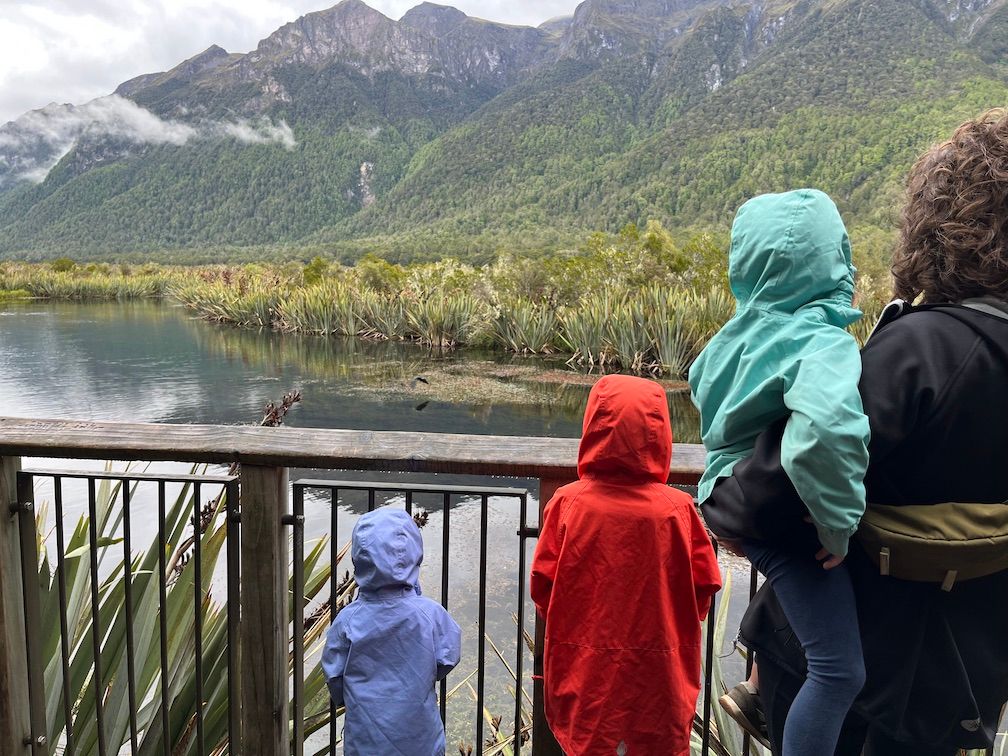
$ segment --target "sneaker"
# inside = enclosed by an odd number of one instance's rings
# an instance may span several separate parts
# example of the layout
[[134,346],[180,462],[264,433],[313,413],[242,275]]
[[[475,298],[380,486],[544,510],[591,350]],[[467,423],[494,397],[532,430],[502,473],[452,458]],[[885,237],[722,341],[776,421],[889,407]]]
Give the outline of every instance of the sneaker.
[[719,704],[741,728],[766,748],[770,749],[768,730],[761,703],[756,690],[751,687],[747,681],[735,686],[719,698]]

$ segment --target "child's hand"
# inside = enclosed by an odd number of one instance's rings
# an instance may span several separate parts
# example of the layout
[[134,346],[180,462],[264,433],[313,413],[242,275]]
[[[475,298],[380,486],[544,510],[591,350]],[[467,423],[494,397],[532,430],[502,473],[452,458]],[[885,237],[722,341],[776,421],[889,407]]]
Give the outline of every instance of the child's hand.
[[826,548],[821,548],[816,554],[816,559],[822,562],[822,567],[827,570],[832,569],[840,565],[844,561],[845,557],[831,554]]

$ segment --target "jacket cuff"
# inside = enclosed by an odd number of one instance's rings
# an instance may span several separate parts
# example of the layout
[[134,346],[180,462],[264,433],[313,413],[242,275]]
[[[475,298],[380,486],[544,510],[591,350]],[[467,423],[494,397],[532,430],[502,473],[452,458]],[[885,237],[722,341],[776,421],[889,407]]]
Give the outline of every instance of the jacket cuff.
[[856,525],[852,527],[843,529],[833,529],[824,527],[818,523],[815,523],[820,542],[825,549],[831,554],[845,558],[848,552],[849,540],[857,529]]

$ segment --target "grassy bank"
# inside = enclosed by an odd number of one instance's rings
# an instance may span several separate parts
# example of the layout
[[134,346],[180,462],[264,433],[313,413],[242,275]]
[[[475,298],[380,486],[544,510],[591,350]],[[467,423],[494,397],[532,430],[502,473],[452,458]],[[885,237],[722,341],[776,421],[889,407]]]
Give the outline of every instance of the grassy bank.
[[0,263],[0,302],[5,298],[31,298],[84,301],[95,300],[123,300],[163,296],[173,282],[182,281],[186,274],[184,268],[153,265],[132,266],[94,263],[78,265],[69,260],[58,260],[47,264]]
[[[0,291],[17,290],[45,299],[123,299],[170,296],[203,318],[242,327],[365,339],[413,341],[437,351],[469,346],[520,354],[559,355],[573,367],[682,378],[696,355],[733,312],[734,303],[727,286],[727,239],[702,233],[678,244],[659,224],[650,224],[642,230],[629,226],[616,236],[591,235],[578,251],[535,259],[504,255],[489,265],[473,266],[451,259],[402,267],[368,255],[351,268],[317,258],[305,265],[299,263],[193,267],[78,265],[66,260],[44,265],[0,264]],[[879,275],[862,276],[859,298],[867,317],[853,329],[862,341],[886,298],[884,282]]]

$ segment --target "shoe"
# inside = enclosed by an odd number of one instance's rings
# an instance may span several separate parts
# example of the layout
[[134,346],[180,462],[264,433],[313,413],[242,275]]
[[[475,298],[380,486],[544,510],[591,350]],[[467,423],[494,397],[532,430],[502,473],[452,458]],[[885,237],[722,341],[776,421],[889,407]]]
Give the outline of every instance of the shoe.
[[761,703],[757,693],[746,681],[735,686],[719,698],[719,704],[740,727],[767,749],[771,748],[769,740],[768,730]]

